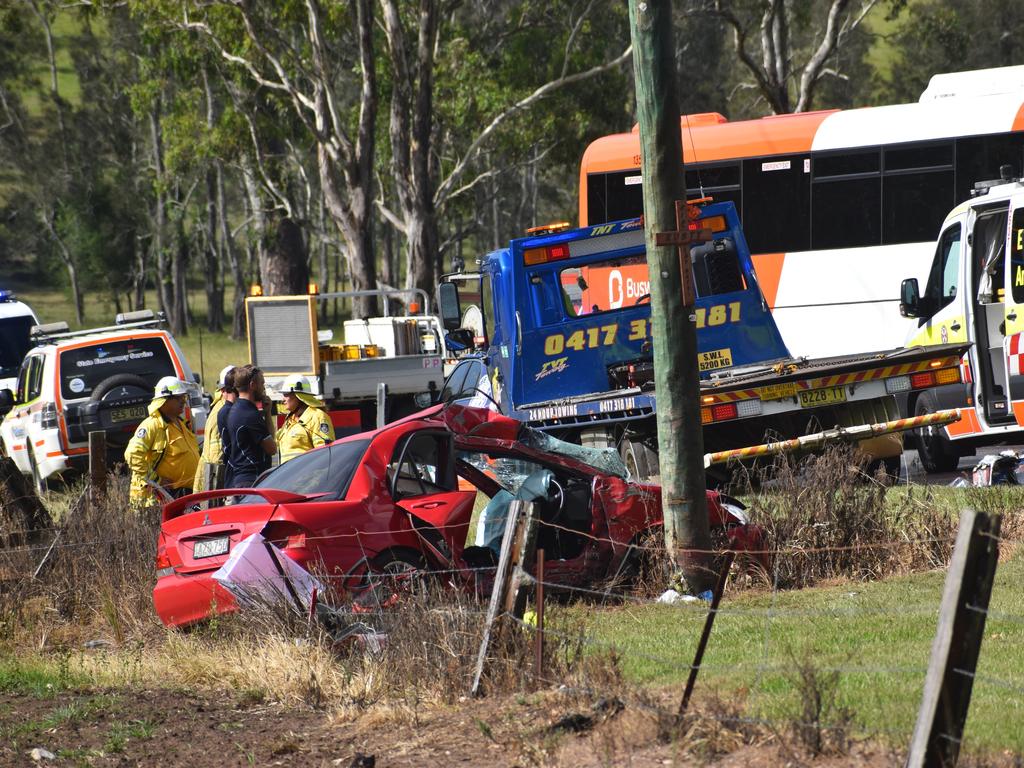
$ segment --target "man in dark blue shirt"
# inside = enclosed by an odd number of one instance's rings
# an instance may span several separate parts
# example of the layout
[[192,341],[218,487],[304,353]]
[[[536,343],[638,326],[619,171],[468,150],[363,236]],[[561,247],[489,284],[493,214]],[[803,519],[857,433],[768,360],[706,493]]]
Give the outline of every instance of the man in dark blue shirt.
[[231,482],[227,487],[248,488],[253,486],[259,474],[270,467],[272,456],[277,452],[276,444],[263,414],[255,404],[267,400],[262,372],[250,364],[235,369],[234,387],[238,394],[236,402],[232,406],[226,420],[225,443],[229,448],[227,463]]
[[218,488],[232,488],[232,474],[230,466],[230,457],[231,453],[230,434],[227,427],[227,422],[230,411],[237,398],[237,392],[234,388],[234,368],[228,375],[229,388],[224,391],[224,402],[217,414],[216,428],[222,447],[222,477]]

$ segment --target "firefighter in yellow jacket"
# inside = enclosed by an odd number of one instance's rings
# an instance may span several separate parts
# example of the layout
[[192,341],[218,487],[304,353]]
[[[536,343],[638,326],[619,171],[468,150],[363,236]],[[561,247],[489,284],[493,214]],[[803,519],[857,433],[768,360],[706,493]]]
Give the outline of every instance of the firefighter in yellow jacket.
[[290,376],[284,383],[279,391],[284,397],[284,404],[289,414],[276,434],[276,440],[280,451],[282,464],[313,448],[328,444],[335,439],[333,427],[328,416],[324,411],[324,403],[312,394],[308,378],[301,376]]
[[155,493],[147,485],[147,481],[154,481],[175,497],[190,493],[199,459],[197,439],[183,416],[189,385],[173,376],[161,378],[154,389],[154,398],[148,406],[149,416],[140,425],[125,451],[125,459],[131,471],[130,503],[140,506],[156,503]]
[[[203,447],[193,483],[193,492],[220,488],[224,465],[223,446],[218,423],[218,415],[225,404],[233,400],[235,391],[233,387],[233,373],[236,366],[228,365],[220,372],[217,384],[217,391],[207,418]],[[206,488],[206,465],[214,465],[211,477],[213,481],[213,488]]]

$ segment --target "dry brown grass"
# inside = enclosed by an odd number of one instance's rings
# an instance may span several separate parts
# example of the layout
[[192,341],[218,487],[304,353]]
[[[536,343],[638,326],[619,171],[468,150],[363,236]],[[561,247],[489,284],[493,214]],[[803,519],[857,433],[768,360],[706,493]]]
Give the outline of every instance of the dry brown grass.
[[949,561],[958,521],[931,498],[926,489],[917,496],[903,488],[889,500],[894,491],[891,485],[867,474],[867,460],[848,446],[838,445],[798,463],[781,456],[764,476],[745,478],[745,494],[751,520],[764,528],[769,548],[776,551],[770,581],[779,588],[802,588],[830,579],[874,580],[909,572],[940,567]]

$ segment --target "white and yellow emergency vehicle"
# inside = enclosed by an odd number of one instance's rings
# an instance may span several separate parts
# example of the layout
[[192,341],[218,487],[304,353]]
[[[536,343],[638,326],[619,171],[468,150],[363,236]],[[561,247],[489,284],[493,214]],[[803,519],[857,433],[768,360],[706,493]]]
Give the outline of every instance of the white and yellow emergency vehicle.
[[1002,166],[999,180],[976,183],[971,199],[955,207],[943,222],[925,287],[921,288],[915,277],[903,280],[899,305],[903,316],[917,319],[917,327],[908,335],[907,346],[924,346],[966,341],[972,345],[962,359],[962,381],[936,381],[939,386],[916,393],[906,392],[902,403],[905,414],[919,415],[947,408],[963,408],[963,417],[959,422],[918,432],[920,460],[928,472],[955,470],[961,456],[970,455],[978,446],[1020,441],[1024,427],[1024,185],[1009,166]]
[[88,434],[94,431],[105,432],[109,466],[122,461],[125,447],[146,416],[155,383],[167,375],[188,382],[187,416],[200,439],[204,433],[208,408],[196,378],[173,335],[162,328],[163,319],[147,309],[118,315],[113,326],[71,331],[65,321],[32,327],[32,345],[19,366],[14,390],[0,390],[0,444],[21,472],[32,479],[38,491],[45,491],[47,477],[85,470],[88,464]]

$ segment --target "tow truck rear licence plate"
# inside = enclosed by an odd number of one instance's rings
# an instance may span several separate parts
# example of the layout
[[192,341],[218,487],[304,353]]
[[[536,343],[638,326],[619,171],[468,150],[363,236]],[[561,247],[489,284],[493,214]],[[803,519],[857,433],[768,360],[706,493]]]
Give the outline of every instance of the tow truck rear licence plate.
[[193,555],[193,559],[200,559],[224,554],[228,552],[229,538],[227,535],[222,537],[197,540],[194,545]]
[[804,408],[812,408],[846,401],[846,390],[844,386],[837,386],[818,389],[801,391],[799,393],[799,398],[800,406]]

